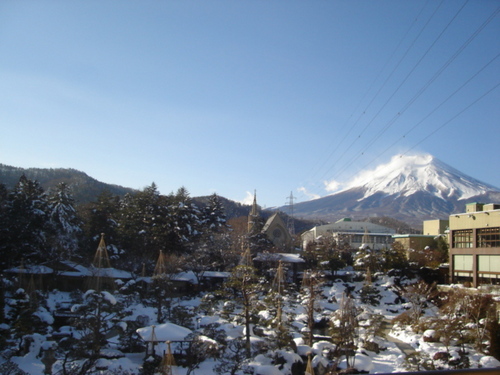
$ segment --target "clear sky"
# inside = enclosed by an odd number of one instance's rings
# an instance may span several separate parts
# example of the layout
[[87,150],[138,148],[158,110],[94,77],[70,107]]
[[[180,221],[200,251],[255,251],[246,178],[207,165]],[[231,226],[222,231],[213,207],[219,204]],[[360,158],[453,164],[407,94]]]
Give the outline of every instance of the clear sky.
[[500,187],[500,127],[500,0],[464,1],[453,0],[435,1],[218,0],[152,1],[0,1],[0,163],[19,167],[76,168],[101,181],[140,189],[155,182],[163,195],[185,186],[193,197],[215,193],[241,202],[256,190],[259,204],[268,207],[284,205],[292,192],[297,202],[332,193],[326,187],[347,181],[363,169],[372,168],[399,153],[427,153],[481,181]]

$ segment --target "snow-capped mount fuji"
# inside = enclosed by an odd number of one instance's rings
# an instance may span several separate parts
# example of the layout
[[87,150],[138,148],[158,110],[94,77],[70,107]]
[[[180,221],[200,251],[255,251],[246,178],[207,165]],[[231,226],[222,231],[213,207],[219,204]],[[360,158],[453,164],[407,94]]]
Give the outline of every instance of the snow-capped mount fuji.
[[410,196],[416,193],[423,191],[442,199],[447,200],[454,197],[458,200],[466,199],[493,191],[500,191],[499,189],[469,177],[428,154],[407,156],[397,155],[388,163],[380,165],[371,171],[364,171],[354,178],[343,191],[362,186],[365,190],[364,199],[378,193],[383,193],[394,196]]
[[339,191],[322,198],[294,205],[294,214],[299,217],[310,218],[319,218],[332,221],[343,217],[362,218],[377,216],[387,216],[404,221],[415,226],[420,226],[423,220],[436,219],[447,219],[450,214],[464,211],[466,203],[477,201],[487,203],[500,202],[500,189],[477,180],[442,162],[430,155],[395,155],[389,163],[380,165],[373,170],[363,171],[356,176]]

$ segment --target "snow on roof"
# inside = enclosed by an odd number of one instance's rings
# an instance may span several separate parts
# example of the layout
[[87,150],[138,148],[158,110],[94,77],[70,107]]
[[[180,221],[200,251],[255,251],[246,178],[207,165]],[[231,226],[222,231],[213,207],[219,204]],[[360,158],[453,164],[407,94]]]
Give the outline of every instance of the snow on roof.
[[64,270],[60,272],[57,272],[61,275],[66,276],[78,277],[87,276],[91,276],[91,273],[88,268],[80,264],[70,261],[62,261],[60,262],[69,268],[69,270]]
[[[153,342],[176,341],[184,341],[187,336],[193,332],[190,329],[170,323],[165,323],[163,324],[154,326],[150,326],[137,329],[136,331],[143,340],[148,342],[155,341]],[[154,336],[153,333],[153,327],[154,329]],[[154,337],[152,340],[152,336]]]
[[270,260],[277,261],[281,261],[287,263],[303,263],[306,261],[302,258],[301,258],[299,254],[291,253],[275,253],[265,254],[259,253],[254,260],[259,261],[266,261]]
[[15,267],[7,270],[4,272],[12,273],[33,274],[51,274],[54,272],[52,268],[42,265],[32,265],[34,266]]
[[301,258],[299,254],[287,253],[278,253],[279,257],[280,255],[280,260],[290,263],[303,263],[306,261],[302,258]]
[[185,272],[181,272],[173,276],[172,276],[171,280],[177,281],[181,281],[190,282],[194,284],[197,284],[197,279],[195,275],[192,271],[187,271]]
[[90,274],[94,276],[98,276],[111,278],[118,279],[131,279],[132,277],[131,273],[126,271],[120,270],[113,268],[97,268],[92,266],[88,269],[90,273]]
[[214,278],[229,278],[231,273],[230,272],[212,271],[206,271],[203,273],[203,277]]

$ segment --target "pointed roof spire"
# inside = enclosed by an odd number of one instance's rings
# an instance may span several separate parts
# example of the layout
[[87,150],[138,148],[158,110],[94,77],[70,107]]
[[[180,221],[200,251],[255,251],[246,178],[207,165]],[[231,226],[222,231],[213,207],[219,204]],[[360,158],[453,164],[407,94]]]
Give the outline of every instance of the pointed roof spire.
[[256,190],[254,190],[254,197],[252,207],[250,214],[252,216],[258,216],[258,209],[256,197]]
[[252,233],[255,227],[257,220],[259,216],[258,207],[256,197],[256,190],[254,190],[254,197],[252,206],[248,219],[248,233]]

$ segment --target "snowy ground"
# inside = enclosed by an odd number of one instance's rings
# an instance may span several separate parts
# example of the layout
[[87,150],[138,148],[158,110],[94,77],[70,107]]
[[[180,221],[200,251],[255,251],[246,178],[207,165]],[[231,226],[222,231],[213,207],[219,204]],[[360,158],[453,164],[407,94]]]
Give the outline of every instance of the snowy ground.
[[[383,349],[378,354],[361,347],[356,352],[356,368],[373,373],[388,373],[409,371],[405,364],[405,355],[393,341],[399,340],[410,345],[417,353],[426,352],[431,357],[437,352],[443,350],[443,344],[424,342],[421,334],[417,335],[409,328],[389,331],[387,337],[377,337],[376,340]],[[364,311],[362,315],[379,314],[388,322],[405,310],[405,305],[397,302],[397,297],[392,288],[392,279],[385,276],[372,284],[380,291],[381,298],[378,306],[365,305],[361,306]],[[317,343],[312,348],[305,346],[300,331],[305,325],[305,311],[301,303],[295,303],[292,307],[288,307],[287,313],[295,315],[293,327],[297,329],[294,335],[299,354],[314,353],[313,363],[317,364],[325,359],[322,355],[324,348],[331,344],[324,342]],[[44,367],[39,357],[40,349],[45,349],[51,345],[44,335],[35,335],[29,353],[22,357],[12,357],[11,361],[17,364],[26,373],[36,375],[43,375]],[[319,300],[320,310],[317,314],[317,320],[323,317],[328,317],[330,313],[338,309],[347,285],[339,281],[323,288],[323,298]],[[114,370],[120,373],[138,374],[140,368],[144,361],[144,353],[132,353],[118,359],[104,360],[102,364],[108,367],[108,372]],[[258,355],[251,363],[255,371],[255,375],[287,375],[291,372],[286,365],[280,369],[272,363],[271,359],[265,355]],[[197,316],[196,325],[217,321],[224,327],[228,336],[235,337],[243,334],[243,327],[232,321],[226,320],[218,316]],[[500,366],[500,362],[491,357],[479,354],[470,349],[471,367],[495,367]],[[68,293],[59,292],[50,294],[47,301],[48,309],[45,319],[51,320],[50,311],[54,311],[57,305],[70,300]],[[133,314],[127,319],[133,320],[142,315],[150,317],[151,324],[155,322],[156,312],[152,307],[145,307],[140,304],[134,304],[129,307]],[[215,374],[213,368],[215,364],[214,360],[207,360],[193,373],[197,374],[210,375]],[[190,300],[179,300],[178,304],[186,306],[196,306],[201,302],[198,297]],[[187,369],[178,366],[173,372],[178,375],[186,375]],[[349,283],[356,289],[353,293],[356,297],[356,291],[363,287],[364,283]],[[294,353],[287,353],[291,362],[298,358]],[[437,313],[432,308],[425,311],[428,316]],[[53,368],[54,372],[61,366],[56,362]],[[253,336],[254,342],[262,340],[261,337]],[[156,348],[160,352],[165,348],[160,345]],[[108,350],[113,350],[117,348],[111,344]],[[452,356],[457,354],[452,350]]]

